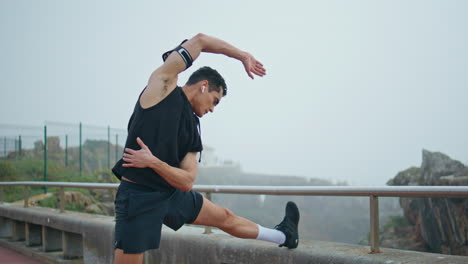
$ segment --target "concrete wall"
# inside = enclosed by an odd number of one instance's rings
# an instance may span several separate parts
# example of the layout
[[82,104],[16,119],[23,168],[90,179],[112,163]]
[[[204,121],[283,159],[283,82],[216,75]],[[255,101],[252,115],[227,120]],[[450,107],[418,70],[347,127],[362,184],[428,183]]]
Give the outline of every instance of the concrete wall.
[[[261,241],[236,239],[216,230],[214,234],[205,235],[202,228],[190,226],[186,226],[177,232],[164,228],[160,249],[145,252],[145,263],[175,263],[179,264],[190,263],[214,263],[218,264],[245,263],[263,263],[267,264],[280,263],[331,263],[383,263],[387,264],[406,263],[468,263],[468,258],[462,257],[387,249],[382,249],[382,253],[376,254],[369,254],[369,247],[354,245],[315,241],[301,241],[299,248],[292,250],[280,248],[273,244]],[[17,205],[3,204],[0,207],[0,237],[7,237],[11,240],[24,240],[26,244],[37,245],[41,243],[43,251],[63,251],[63,258],[83,258],[83,262],[88,264],[101,263],[113,263],[114,219],[110,217],[71,212],[59,213],[58,210],[43,208],[23,208]]]

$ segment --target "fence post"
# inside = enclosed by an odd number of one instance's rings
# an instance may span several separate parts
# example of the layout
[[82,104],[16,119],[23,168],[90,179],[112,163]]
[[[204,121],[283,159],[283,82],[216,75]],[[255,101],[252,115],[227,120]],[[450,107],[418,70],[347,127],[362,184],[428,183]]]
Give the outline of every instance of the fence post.
[[[44,125],[44,171],[43,175],[44,181],[47,181],[47,127],[48,126]],[[44,186],[44,193],[47,193],[47,186]]]
[[116,163],[119,159],[118,156],[118,135],[116,132],[116,136],[115,151],[115,161]]
[[66,210],[64,210],[65,204],[65,198],[64,191],[64,187],[60,187],[59,196],[60,202],[59,200],[60,206],[60,213],[62,213]]
[[7,157],[7,155],[6,152],[7,154],[6,149],[6,143],[7,139],[6,141],[6,136],[4,136],[4,145],[3,143],[4,149],[4,157],[6,160]]
[[0,186],[0,204],[3,204],[4,199],[4,195],[3,190],[4,189],[3,186]]
[[82,124],[80,121],[79,126],[79,160],[80,176],[82,176]]
[[18,144],[19,146],[18,141],[15,137],[14,142],[14,146],[15,158],[18,159],[18,151],[19,153],[18,148]]
[[370,198],[370,242],[371,252],[369,253],[380,253],[379,229],[379,212],[378,197],[374,195],[371,195]]
[[108,126],[107,129],[108,142],[107,151],[107,167],[109,170],[110,166],[110,144],[111,146],[110,137],[110,126]]
[[18,155],[21,159],[22,153],[22,139],[20,134],[19,137],[18,141],[19,147],[19,151]]
[[[209,234],[213,233],[212,230],[211,226],[205,226],[205,230],[203,234]],[[211,201],[212,200],[211,193],[212,192],[206,192],[206,197],[205,195],[206,199],[207,199]]]
[[68,167],[68,136],[66,133],[65,138],[65,167]]

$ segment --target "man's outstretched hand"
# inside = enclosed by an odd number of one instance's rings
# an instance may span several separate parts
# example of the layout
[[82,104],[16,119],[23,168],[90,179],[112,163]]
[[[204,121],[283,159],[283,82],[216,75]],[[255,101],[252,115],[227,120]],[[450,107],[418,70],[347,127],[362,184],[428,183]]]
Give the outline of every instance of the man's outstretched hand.
[[254,74],[258,76],[262,77],[267,74],[266,73],[266,69],[264,68],[262,63],[261,63],[257,60],[250,54],[246,52],[244,56],[241,60],[248,75],[251,79],[254,79]]
[[136,140],[137,142],[141,148],[140,150],[134,150],[129,148],[125,148],[125,152],[123,155],[123,159],[126,163],[122,164],[123,167],[127,167],[144,168],[151,167],[152,164],[159,161],[152,153],[150,150],[138,136]]

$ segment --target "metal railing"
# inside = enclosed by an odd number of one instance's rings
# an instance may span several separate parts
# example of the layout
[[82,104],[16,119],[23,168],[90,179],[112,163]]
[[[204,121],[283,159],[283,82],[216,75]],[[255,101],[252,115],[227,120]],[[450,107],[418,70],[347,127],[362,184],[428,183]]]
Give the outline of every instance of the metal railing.
[[[195,185],[193,189],[197,191],[206,193],[207,199],[211,199],[211,193],[247,194],[268,195],[289,195],[312,196],[368,196],[370,200],[370,253],[380,253],[379,227],[379,206],[378,197],[407,197],[468,198],[468,186],[394,186],[372,187],[368,186],[364,187],[338,186],[242,186],[220,185]],[[84,183],[62,182],[42,182],[24,181],[22,182],[0,182],[0,204],[3,200],[3,188],[6,186],[25,186],[24,190],[24,207],[28,207],[29,203],[29,186],[38,186],[59,187],[60,205],[60,212],[64,212],[65,205],[64,196],[64,188],[108,189],[116,189],[119,184],[103,183]],[[211,233],[211,228],[207,227],[204,233]]]

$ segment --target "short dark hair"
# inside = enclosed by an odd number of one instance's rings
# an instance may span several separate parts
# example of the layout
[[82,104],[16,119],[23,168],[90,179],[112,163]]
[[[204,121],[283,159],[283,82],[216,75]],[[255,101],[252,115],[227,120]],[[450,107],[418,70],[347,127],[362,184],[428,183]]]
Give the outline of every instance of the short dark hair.
[[187,82],[186,85],[191,85],[203,80],[207,80],[209,84],[209,92],[215,91],[220,92],[222,87],[223,91],[223,95],[224,97],[227,93],[227,87],[224,78],[215,70],[207,66],[204,66],[192,73]]

